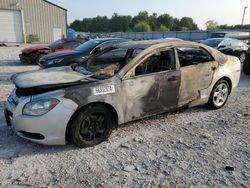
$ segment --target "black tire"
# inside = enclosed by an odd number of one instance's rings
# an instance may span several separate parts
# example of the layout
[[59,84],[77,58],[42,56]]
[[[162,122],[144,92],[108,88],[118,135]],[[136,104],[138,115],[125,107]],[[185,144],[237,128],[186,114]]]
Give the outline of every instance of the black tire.
[[243,63],[243,73],[247,75],[250,75],[250,62],[248,63],[247,61]]
[[70,141],[78,147],[82,148],[87,147],[91,147],[100,143],[106,140],[110,135],[114,126],[114,121],[113,117],[108,109],[101,105],[91,105],[85,108],[84,108],[77,113],[73,120],[69,132],[70,130]]
[[[218,109],[223,107],[226,103],[228,99],[230,92],[230,88],[228,82],[225,80],[219,80],[215,85],[213,88],[207,105],[211,108],[214,109]],[[219,92],[219,86],[224,86],[222,87],[227,89],[223,91],[225,91],[225,95]],[[218,96],[217,97],[217,93],[220,93]]]

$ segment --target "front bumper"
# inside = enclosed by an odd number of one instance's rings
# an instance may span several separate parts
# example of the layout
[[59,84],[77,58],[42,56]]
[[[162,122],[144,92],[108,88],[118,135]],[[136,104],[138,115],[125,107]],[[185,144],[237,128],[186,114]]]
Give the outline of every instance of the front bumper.
[[8,100],[7,107],[5,111],[6,113],[6,120],[9,121],[9,125],[13,125],[16,133],[20,136],[31,141],[41,144],[48,145],[64,145],[66,142],[66,129],[69,121],[71,117],[76,110],[77,106],[74,102],[68,99],[58,98],[60,101],[60,103],[48,113],[40,116],[31,116],[22,114],[22,110],[25,104],[30,101],[26,99],[21,99],[18,105],[13,108]]

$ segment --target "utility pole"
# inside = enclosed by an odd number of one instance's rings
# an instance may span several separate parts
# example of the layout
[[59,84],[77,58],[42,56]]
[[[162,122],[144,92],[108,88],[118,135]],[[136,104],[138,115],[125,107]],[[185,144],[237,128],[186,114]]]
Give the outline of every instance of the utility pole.
[[242,20],[242,24],[241,24],[243,27],[245,14],[247,8],[249,7],[245,6],[244,8]]

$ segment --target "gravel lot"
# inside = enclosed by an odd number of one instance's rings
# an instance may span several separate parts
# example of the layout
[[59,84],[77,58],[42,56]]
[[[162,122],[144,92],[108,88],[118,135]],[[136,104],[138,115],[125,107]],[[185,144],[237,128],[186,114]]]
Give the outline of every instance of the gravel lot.
[[[38,66],[23,66],[18,60],[18,53],[22,47],[0,47],[0,173],[0,187],[228,187],[250,187],[250,77],[242,75],[241,82],[238,89],[231,96],[227,104],[223,109],[212,111],[204,107],[196,107],[183,111],[159,116],[145,120],[127,124],[113,131],[109,140],[93,148],[79,149],[71,145],[50,147],[35,144],[16,136],[12,129],[5,126],[3,115],[3,108],[7,97],[13,88],[9,79],[12,74],[18,72],[38,69]],[[233,171],[226,171],[225,166],[235,167]]]

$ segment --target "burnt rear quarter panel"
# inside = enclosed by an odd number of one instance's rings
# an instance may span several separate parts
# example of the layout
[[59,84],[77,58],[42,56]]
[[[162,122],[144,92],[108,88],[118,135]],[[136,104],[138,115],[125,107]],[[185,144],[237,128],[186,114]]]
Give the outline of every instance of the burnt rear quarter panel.
[[218,66],[218,63],[215,61],[210,61],[212,62],[208,62],[200,64],[183,67],[182,66],[180,70],[181,72],[181,84],[179,94],[179,99],[178,106],[180,107],[191,102],[200,98],[201,90],[208,88],[211,84],[213,80],[214,76],[214,72]]

